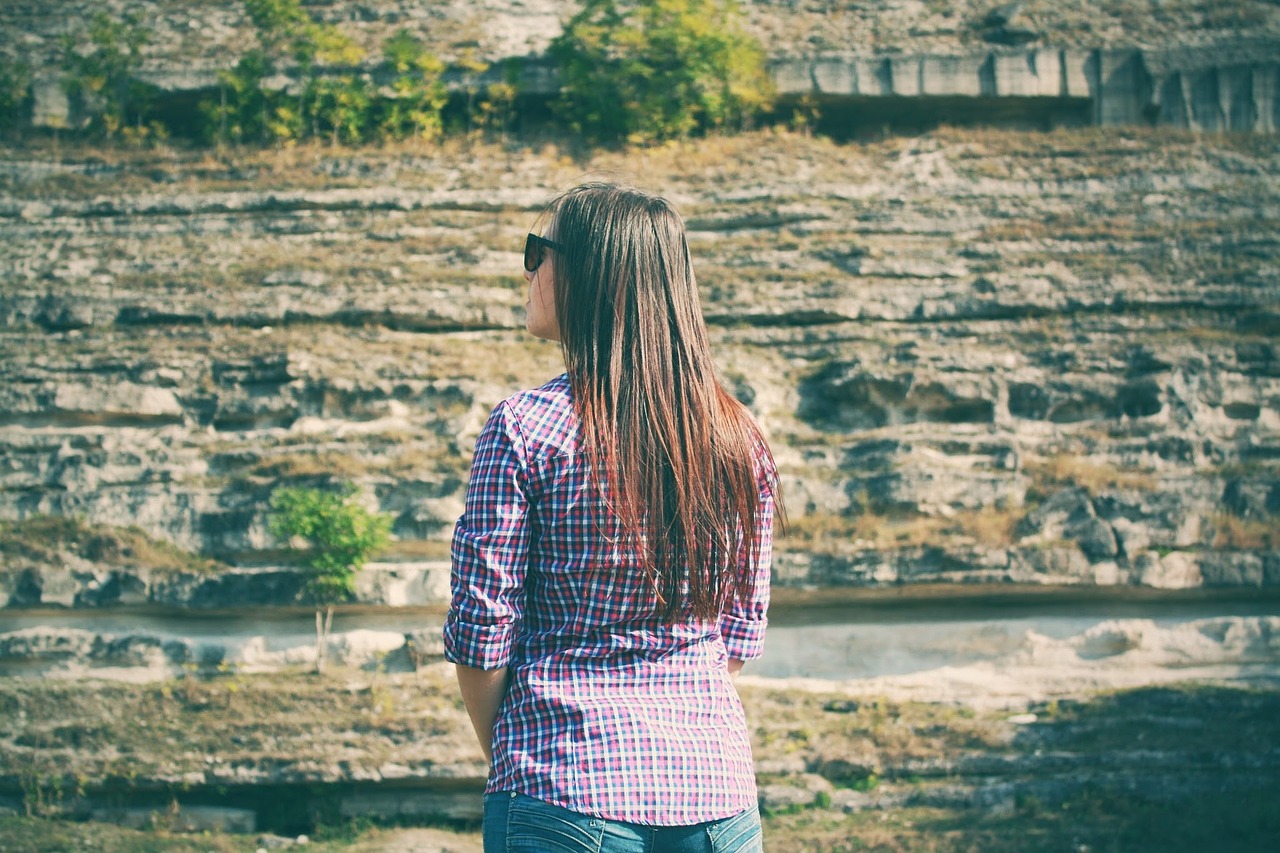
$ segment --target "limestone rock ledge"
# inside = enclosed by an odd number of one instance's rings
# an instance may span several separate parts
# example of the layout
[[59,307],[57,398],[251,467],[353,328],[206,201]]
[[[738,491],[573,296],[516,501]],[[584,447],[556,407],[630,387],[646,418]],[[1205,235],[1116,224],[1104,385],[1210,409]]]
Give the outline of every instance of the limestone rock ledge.
[[[1134,561],[1093,559],[1077,544],[1060,543],[1009,548],[922,546],[886,550],[855,545],[815,552],[783,552],[774,559],[775,590],[846,589],[949,584],[997,588],[1011,585],[1165,590],[1280,588],[1280,552],[1185,551],[1145,552]],[[302,608],[297,595],[306,581],[303,572],[287,568],[233,568],[209,573],[131,568],[105,570],[84,563],[78,567],[7,567],[0,571],[0,610],[107,610],[116,609],[231,611],[246,608]],[[438,612],[449,605],[449,565],[447,561],[371,563],[358,575],[356,596],[350,605],[383,608],[429,608]]]
[[1059,101],[1063,110],[1051,114],[1051,121],[1072,122],[1066,108],[1072,100],[1088,104],[1088,121],[1100,125],[1154,124],[1208,131],[1236,130],[1272,133],[1280,129],[1280,41],[1265,43],[1246,41],[1210,49],[1132,50],[1090,50],[1063,48],[988,51],[962,55],[829,55],[813,58],[780,58],[771,65],[778,92],[784,99],[814,97],[828,104],[851,99],[872,110],[879,99],[919,99],[921,113],[929,112],[928,99],[977,99],[1013,101],[1042,98]]
[[[79,566],[13,568],[0,569],[0,609],[33,609],[190,608],[202,610],[230,610],[249,607],[300,607],[297,597],[307,578],[303,571],[287,568],[234,568],[213,572],[189,572],[135,568],[117,568],[106,570],[78,560]],[[357,576],[356,604],[384,607],[441,607],[448,604],[449,566],[447,562],[371,563]]]

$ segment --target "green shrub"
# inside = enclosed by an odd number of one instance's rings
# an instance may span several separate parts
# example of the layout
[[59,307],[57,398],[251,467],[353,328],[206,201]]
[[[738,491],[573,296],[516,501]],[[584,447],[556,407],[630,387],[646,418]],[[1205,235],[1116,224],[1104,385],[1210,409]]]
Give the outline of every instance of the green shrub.
[[[220,142],[288,142],[307,136],[329,135],[334,139],[360,140],[364,133],[371,99],[370,86],[359,74],[347,70],[324,74],[324,65],[355,66],[363,59],[363,52],[334,27],[314,22],[297,0],[244,0],[245,11],[254,26],[258,45],[244,54],[232,69],[220,73],[218,99],[201,105],[208,121],[206,135]],[[299,78],[299,91],[264,88],[266,78],[287,72]]]
[[[335,27],[312,20],[297,0],[245,0],[245,10],[255,28],[258,45],[243,55],[234,67],[219,74],[219,95],[201,105],[206,118],[206,136],[221,143],[265,142],[281,144],[304,138],[328,137],[333,143],[356,143],[376,139],[416,137],[435,140],[441,133],[440,112],[448,98],[441,79],[445,65],[408,31],[399,31],[384,44],[383,67],[391,81],[379,91],[362,65],[365,52]],[[298,80],[291,89],[266,88],[266,79],[284,74]]]
[[145,116],[150,103],[152,88],[134,78],[141,65],[141,51],[152,35],[136,13],[128,13],[121,19],[115,19],[100,10],[93,16],[84,32],[65,36],[62,41],[65,91],[90,132],[106,138],[120,136],[135,142],[168,135],[159,123],[146,123]]
[[389,87],[391,96],[383,102],[378,123],[379,132],[385,137],[396,138],[418,137],[429,140],[437,139],[442,131],[441,112],[448,98],[442,79],[445,66],[439,58],[429,52],[420,40],[402,29],[384,43],[384,62],[392,77]]
[[16,128],[20,122],[21,113],[29,100],[32,77],[31,66],[20,60],[0,59],[0,131]]
[[561,74],[561,95],[552,107],[577,131],[594,141],[647,141],[687,136],[697,130],[741,127],[770,102],[771,91],[762,48],[739,28],[739,10],[734,0],[588,0],[552,43],[549,51]]
[[390,516],[370,512],[355,501],[359,489],[349,484],[339,492],[302,488],[280,488],[273,493],[271,500],[270,531],[276,536],[287,541],[299,538],[307,543],[301,562],[310,569],[310,574],[300,594],[300,598],[316,606],[316,671],[322,673],[335,604],[350,599],[355,591],[355,577],[369,557],[388,541],[391,522]]
[[311,121],[311,136],[328,135],[334,144],[341,142],[356,143],[365,139],[371,127],[373,95],[369,82],[355,73],[313,78],[308,84],[305,96],[305,112]]
[[220,143],[233,142],[264,141],[272,137],[268,130],[276,116],[280,94],[263,90],[262,83],[269,67],[266,55],[261,49],[254,49],[243,55],[234,67],[218,73],[219,91],[217,101],[204,101],[200,107],[206,118],[206,136]]

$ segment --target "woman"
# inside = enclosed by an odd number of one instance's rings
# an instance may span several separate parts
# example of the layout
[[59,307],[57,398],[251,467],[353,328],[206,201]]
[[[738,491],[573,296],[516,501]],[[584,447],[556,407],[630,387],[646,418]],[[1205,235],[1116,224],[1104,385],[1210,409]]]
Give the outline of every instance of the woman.
[[461,692],[490,768],[485,800],[485,850],[748,851],[762,848],[747,724],[731,676],[763,649],[777,474],[755,421],[716,379],[681,218],[665,200],[631,188],[593,183],[569,191],[552,203],[546,233],[527,237],[524,263],[529,289],[527,328],[534,335],[559,342],[568,372],[538,389],[513,395],[495,408],[477,441],[466,505],[453,539],[452,603],[445,625],[446,656],[456,664]]

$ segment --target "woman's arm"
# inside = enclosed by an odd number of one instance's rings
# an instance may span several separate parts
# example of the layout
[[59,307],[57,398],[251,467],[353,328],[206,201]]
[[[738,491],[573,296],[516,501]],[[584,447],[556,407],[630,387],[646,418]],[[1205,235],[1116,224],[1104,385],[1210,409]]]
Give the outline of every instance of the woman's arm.
[[461,694],[486,761],[492,763],[492,751],[493,731],[498,709],[506,692],[508,677],[508,668],[504,666],[493,670],[483,670],[457,663],[456,670]]
[[731,678],[736,677],[742,669],[744,664],[744,660],[733,658],[729,658],[728,663],[728,671]]

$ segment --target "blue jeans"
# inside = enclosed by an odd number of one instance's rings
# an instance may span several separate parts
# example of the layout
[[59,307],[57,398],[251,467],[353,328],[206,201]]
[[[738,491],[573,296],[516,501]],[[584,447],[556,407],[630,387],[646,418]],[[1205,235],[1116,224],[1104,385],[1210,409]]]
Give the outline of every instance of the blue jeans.
[[654,827],[590,817],[513,791],[486,795],[484,799],[483,841],[485,853],[762,853],[762,833],[758,809],[754,807],[729,818],[688,826]]

